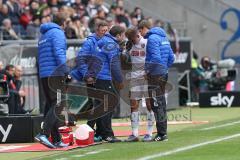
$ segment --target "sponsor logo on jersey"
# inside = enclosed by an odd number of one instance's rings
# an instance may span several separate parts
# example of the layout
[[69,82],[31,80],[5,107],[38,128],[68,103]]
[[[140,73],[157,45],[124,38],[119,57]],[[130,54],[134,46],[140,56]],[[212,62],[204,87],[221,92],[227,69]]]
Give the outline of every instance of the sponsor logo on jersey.
[[137,56],[144,57],[145,55],[145,51],[142,51],[135,50],[131,51],[131,56]]

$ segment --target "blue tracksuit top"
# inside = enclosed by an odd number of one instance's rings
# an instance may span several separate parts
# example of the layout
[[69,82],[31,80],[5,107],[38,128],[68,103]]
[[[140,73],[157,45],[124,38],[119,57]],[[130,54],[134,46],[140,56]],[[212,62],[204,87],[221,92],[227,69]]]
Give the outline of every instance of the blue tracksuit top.
[[164,75],[168,73],[168,69],[174,62],[174,54],[170,45],[170,43],[167,37],[165,32],[162,28],[158,27],[151,28],[144,38],[148,39],[146,52],[145,67],[146,72],[151,75]]
[[66,40],[65,35],[63,31],[60,26],[54,23],[45,23],[40,26],[40,31],[42,35],[39,40],[38,45],[38,56],[39,72],[40,78],[48,77],[53,76],[63,76],[67,73],[66,60],[66,48],[67,50],[66,44]]

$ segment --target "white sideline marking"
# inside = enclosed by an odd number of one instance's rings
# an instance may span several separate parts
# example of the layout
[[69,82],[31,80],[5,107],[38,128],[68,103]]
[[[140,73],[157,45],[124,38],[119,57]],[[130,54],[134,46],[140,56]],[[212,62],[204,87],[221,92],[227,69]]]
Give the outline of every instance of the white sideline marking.
[[60,159],[55,159],[58,160],[69,160],[66,158],[58,158]]
[[88,155],[90,155],[97,154],[103,152],[111,150],[109,149],[99,149],[99,150],[88,152],[83,154],[77,155],[73,155],[70,157],[77,158],[84,157]]
[[229,140],[235,138],[240,137],[240,134],[237,134],[233,135],[221,138],[214,140],[201,143],[188,146],[180,148],[174,150],[161,153],[149,156],[143,157],[136,160],[149,160],[155,158],[159,158],[165,156],[171,155],[176,153],[185,151],[204,146],[211,144],[213,144],[223,141]]
[[16,149],[24,147],[27,147],[27,145],[25,146],[17,146],[11,145],[9,146],[0,146],[0,152],[4,152],[4,151]]
[[203,131],[215,129],[217,128],[220,128],[228,126],[233,126],[231,125],[239,124],[240,122],[240,121],[235,121],[237,122],[233,122],[220,125],[216,126],[209,127],[201,129],[199,129]]

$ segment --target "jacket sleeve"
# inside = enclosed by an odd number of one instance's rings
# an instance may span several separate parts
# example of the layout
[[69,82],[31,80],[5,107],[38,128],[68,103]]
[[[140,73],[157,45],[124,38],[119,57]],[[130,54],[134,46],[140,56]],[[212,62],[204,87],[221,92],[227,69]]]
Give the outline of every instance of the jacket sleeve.
[[116,55],[112,57],[111,66],[111,72],[113,79],[120,83],[124,82],[123,81],[123,79],[121,71],[121,66],[120,59],[119,55]]
[[149,37],[147,44],[146,60],[145,67],[145,72],[148,74],[151,69],[151,67],[152,67],[154,66],[150,64],[150,56],[151,58],[154,54],[157,55],[155,54],[159,55],[159,57],[161,56],[159,52],[160,52],[159,49],[159,43],[154,36],[150,36],[152,37]]
[[78,54],[77,59],[77,68],[78,72],[82,74],[84,77],[88,69],[87,62],[89,54],[91,51],[91,44],[89,40],[87,39],[83,44]]
[[91,50],[91,41],[92,40],[89,39],[85,40],[85,41],[82,46],[78,54],[79,55],[83,55],[90,54]]
[[[113,44],[107,44],[110,46],[105,46],[105,53],[106,53],[110,66],[111,74],[114,80],[118,82],[118,83],[122,83],[123,81],[123,79],[121,69],[121,65],[119,51],[120,53],[118,46],[119,45]],[[109,49],[106,50],[106,48],[107,48]]]
[[91,56],[89,60],[89,63],[87,71],[85,75],[85,78],[89,77],[96,78],[96,77],[101,70],[103,65],[102,60],[96,56]]
[[159,52],[159,43],[156,38],[153,37],[155,36],[150,36],[152,37],[149,37],[147,45],[147,54],[151,55],[156,54],[160,53]]
[[83,77],[81,73],[76,69],[75,69],[70,72],[71,78],[72,76],[75,80],[79,81],[82,81]]
[[171,67],[173,64],[175,60],[175,57],[172,49],[170,46],[169,52],[168,65],[168,67]]
[[83,77],[86,78],[90,77],[95,78],[96,76],[100,71],[102,67],[102,62],[97,56],[98,49],[92,47],[97,47],[93,40],[89,39],[83,45],[83,46],[80,51],[78,55],[78,70],[81,74],[82,72]]
[[53,51],[58,67],[58,71],[60,71],[64,73],[65,75],[68,71],[67,72],[66,57],[66,39],[63,31],[59,30],[57,30],[56,30],[53,35],[52,33],[53,38],[52,36]]

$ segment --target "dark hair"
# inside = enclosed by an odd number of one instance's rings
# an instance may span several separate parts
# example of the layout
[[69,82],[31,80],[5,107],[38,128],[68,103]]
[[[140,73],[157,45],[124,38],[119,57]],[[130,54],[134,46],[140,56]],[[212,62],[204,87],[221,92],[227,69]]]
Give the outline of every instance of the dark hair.
[[39,15],[35,15],[32,17],[32,21],[39,20],[40,20],[41,17]]
[[70,17],[73,22],[79,20],[80,20],[81,17],[78,15],[74,15]]
[[126,37],[130,40],[138,34],[138,32],[137,28],[132,28],[134,27],[127,29],[125,33]]
[[116,8],[118,8],[122,11],[124,11],[124,8],[119,6]]
[[134,10],[135,13],[138,9],[142,10],[140,7],[135,7]]
[[143,20],[139,23],[138,28],[139,29],[148,28],[149,30],[152,26],[152,24],[147,20]]
[[60,13],[58,14],[54,17],[53,22],[59,25],[59,26],[63,26],[65,21],[66,21],[66,14]]
[[109,32],[112,36],[116,37],[116,36],[125,32],[125,29],[123,27],[116,25],[112,27]]
[[14,68],[14,65],[6,65],[5,70],[8,71],[9,71],[9,70]]
[[110,8],[110,10],[114,10],[118,7],[117,6],[116,4],[112,4]]
[[198,55],[194,49],[193,51],[193,57],[194,59],[198,59]]
[[108,26],[108,23],[105,21],[100,21],[96,23],[96,29],[100,29],[98,28],[102,27]]

